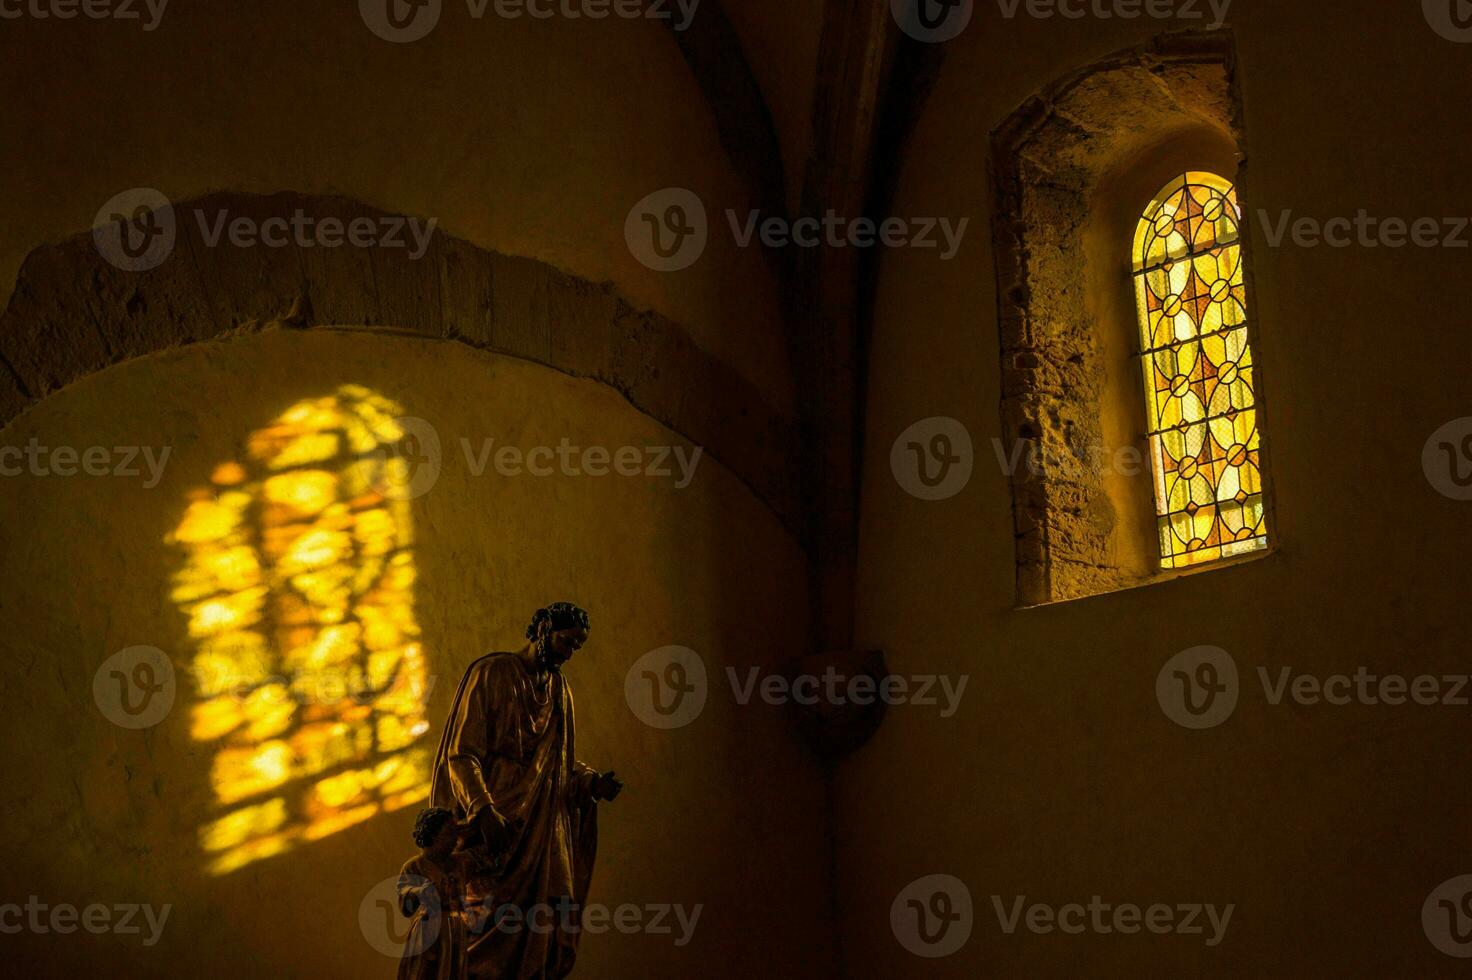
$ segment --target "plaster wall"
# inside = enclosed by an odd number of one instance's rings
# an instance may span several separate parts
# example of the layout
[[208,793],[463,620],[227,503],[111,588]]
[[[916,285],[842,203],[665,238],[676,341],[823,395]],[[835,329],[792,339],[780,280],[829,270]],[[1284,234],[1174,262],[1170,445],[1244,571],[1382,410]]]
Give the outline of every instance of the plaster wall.
[[[1092,975],[1443,976],[1455,968],[1422,935],[1421,904],[1438,883],[1468,871],[1464,843],[1472,798],[1460,777],[1466,707],[1270,705],[1257,668],[1317,674],[1465,674],[1463,603],[1468,506],[1437,494],[1421,471],[1422,446],[1439,426],[1467,413],[1469,336],[1452,295],[1468,280],[1466,248],[1272,248],[1255,210],[1315,217],[1466,217],[1466,101],[1448,97],[1472,66],[1472,49],[1438,37],[1415,4],[1236,1],[1230,8],[1245,112],[1248,230],[1256,280],[1257,349],[1276,486],[1276,553],[1261,561],[1039,609],[1015,609],[1015,554],[1008,482],[991,445],[1002,433],[987,135],[1030,95],[1061,76],[1174,25],[1157,21],[1003,17],[999,5],[978,3],[971,27],[947,48],[943,70],[906,153],[894,214],[971,216],[974,224],[954,262],[900,249],[885,256],[878,295],[871,368],[856,636],[860,645],[885,649],[894,673],[968,675],[970,684],[956,716],[914,706],[892,709],[875,739],[841,766],[835,789],[843,960],[850,978]],[[1112,903],[1236,903],[1225,941],[1210,949],[1199,936],[1004,933],[992,900],[1087,904],[1096,895]],[[1194,733],[1171,723],[1155,700],[1156,673],[1177,652],[1205,643],[1229,650],[1241,671],[1241,702],[1224,726]],[[934,415],[962,420],[975,442],[975,473],[963,493],[938,503],[907,496],[889,471],[890,445],[912,423]],[[890,929],[891,902],[912,880],[941,872],[964,880],[976,906],[969,944],[947,959],[921,960],[903,950]]]
[[[6,935],[8,967],[29,976],[391,977],[396,964],[369,945],[358,918],[363,897],[410,856],[414,804],[224,874],[210,874],[199,830],[223,811],[212,788],[213,745],[191,734],[198,696],[187,672],[195,647],[187,617],[170,595],[184,556],[167,538],[219,464],[239,459],[251,435],[292,405],[354,383],[373,390],[434,427],[444,450],[437,483],[409,503],[416,576],[412,598],[432,681],[425,744],[433,749],[464,667],[484,652],[514,648],[533,609],[562,597],[591,610],[594,638],[566,669],[577,697],[579,756],[620,773],[629,787],[618,802],[603,807],[592,903],[703,906],[689,945],[675,946],[676,935],[610,932],[584,938],[582,970],[601,977],[675,976],[697,961],[708,977],[747,977],[782,961],[804,976],[832,975],[821,776],[781,711],[759,704],[740,708],[724,690],[724,666],[766,668],[797,653],[804,610],[800,552],[772,513],[717,461],[703,457],[685,488],[657,476],[500,475],[494,462],[478,477],[472,463],[490,437],[500,446],[689,446],[602,384],[443,341],[319,327],[199,344],[115,365],[52,396],[0,431],[0,446],[168,446],[172,453],[156,487],[141,478],[25,474],[6,478],[0,500],[0,629],[6,654],[0,661],[0,737],[10,752],[0,809],[8,840],[0,901],[172,905],[160,942],[146,947],[138,935]],[[177,703],[161,723],[140,732],[114,726],[93,703],[93,674],[108,655],[136,644],[163,649],[179,668]],[[714,691],[703,713],[683,729],[659,731],[638,719],[625,700],[625,676],[645,652],[673,643],[704,657]]]

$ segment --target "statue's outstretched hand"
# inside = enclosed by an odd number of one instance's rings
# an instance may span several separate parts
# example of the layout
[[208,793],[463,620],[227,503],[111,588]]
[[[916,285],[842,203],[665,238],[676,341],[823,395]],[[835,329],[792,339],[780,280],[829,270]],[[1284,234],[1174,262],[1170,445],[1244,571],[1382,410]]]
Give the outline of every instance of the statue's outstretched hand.
[[615,800],[622,790],[624,784],[616,775],[615,771],[611,770],[598,776],[594,782],[592,789],[592,795],[595,800],[610,801]]

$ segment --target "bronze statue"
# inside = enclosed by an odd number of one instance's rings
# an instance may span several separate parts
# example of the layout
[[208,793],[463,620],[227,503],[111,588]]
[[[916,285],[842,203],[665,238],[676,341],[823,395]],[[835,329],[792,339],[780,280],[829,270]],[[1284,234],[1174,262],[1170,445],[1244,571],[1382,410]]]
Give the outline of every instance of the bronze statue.
[[413,837],[422,852],[404,864],[396,886],[401,910],[411,923],[397,974],[398,980],[467,980],[468,940],[471,934],[484,928],[484,912],[470,896],[470,882],[477,872],[471,855],[455,848],[471,829],[457,821],[453,813],[443,808],[427,808],[418,815]]
[[518,651],[489,654],[471,664],[457,691],[435,762],[429,803],[452,811],[472,835],[465,851],[477,872],[476,891],[484,895],[488,914],[468,938],[468,977],[501,980],[566,977],[573,968],[597,846],[596,803],[616,799],[623,786],[613,771],[602,773],[576,760],[573,698],[561,668],[589,639],[588,613],[571,603],[555,603],[537,612],[526,630],[527,644]]

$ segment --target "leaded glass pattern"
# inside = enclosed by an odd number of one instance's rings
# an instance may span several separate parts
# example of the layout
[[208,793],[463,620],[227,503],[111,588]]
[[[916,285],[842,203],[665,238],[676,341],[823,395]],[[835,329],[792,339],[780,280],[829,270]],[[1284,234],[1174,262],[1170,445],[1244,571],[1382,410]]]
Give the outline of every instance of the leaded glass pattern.
[[1176,178],[1156,196],[1144,213],[1135,237],[1133,264],[1141,342],[1141,360],[1162,569],[1178,569],[1263,549],[1268,542],[1261,464],[1261,444],[1254,389],[1254,361],[1248,335],[1240,233],[1241,212],[1233,184],[1213,174],[1193,171]]

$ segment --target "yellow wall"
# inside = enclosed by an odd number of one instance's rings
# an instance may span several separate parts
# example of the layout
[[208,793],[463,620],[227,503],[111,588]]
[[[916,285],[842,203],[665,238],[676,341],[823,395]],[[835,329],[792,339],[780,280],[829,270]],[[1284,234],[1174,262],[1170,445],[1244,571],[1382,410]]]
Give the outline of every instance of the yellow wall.
[[619,769],[629,788],[603,815],[592,902],[704,905],[692,945],[676,949],[670,936],[609,934],[585,939],[583,972],[602,977],[674,976],[698,962],[705,976],[746,977],[779,958],[804,975],[825,975],[830,958],[821,778],[776,709],[734,709],[729,697],[714,696],[692,725],[666,733],[643,725],[624,702],[624,674],[648,650],[675,643],[701,652],[716,683],[723,665],[769,664],[797,653],[804,613],[800,554],[770,512],[715,460],[703,457],[688,488],[653,477],[473,477],[460,442],[557,446],[563,437],[580,446],[672,445],[674,437],[602,385],[449,343],[326,329],[199,345],[111,367],[46,400],[0,433],[0,446],[170,446],[172,456],[156,488],[125,477],[9,477],[0,496],[0,635],[6,636],[0,733],[10,752],[0,814],[9,842],[0,901],[172,904],[161,942],[145,949],[139,936],[6,936],[7,960],[29,976],[389,977],[395,965],[365,941],[357,920],[361,898],[411,854],[412,806],[222,876],[206,875],[198,828],[219,810],[210,785],[211,746],[189,737],[194,687],[182,673],[176,706],[155,729],[128,732],[105,719],[92,701],[92,675],[105,657],[128,646],[152,644],[186,667],[193,647],[170,589],[184,553],[165,539],[182,521],[190,491],[207,485],[217,464],[239,459],[247,437],[297,402],[355,383],[376,391],[434,425],[445,451],[438,483],[410,503],[418,576],[412,596],[434,680],[426,739],[433,746],[464,666],[484,652],[516,644],[533,609],[567,597],[591,609],[594,639],[566,670],[578,697],[579,753],[592,764]]
[[[0,145],[0,205],[8,217],[0,231],[0,281],[6,294],[23,257],[34,246],[88,229],[105,201],[132,187],[155,187],[177,202],[215,190],[343,194],[395,213],[437,218],[444,231],[496,251],[536,258],[594,282],[612,280],[637,305],[656,309],[688,328],[696,342],[760,386],[775,409],[791,408],[792,394],[773,286],[758,248],[736,248],[722,211],[748,209],[746,189],[727,163],[710,108],[665,25],[656,20],[541,20],[470,16],[466,2],[447,0],[437,27],[420,42],[393,45],[369,32],[354,2],[315,3],[263,0],[251,4],[170,2],[157,29],[146,33],[133,22],[7,20],[0,36],[0,84],[16,95],[0,111],[8,136]],[[703,198],[713,229],[706,255],[690,269],[674,274],[652,272],[634,259],[624,241],[624,222],[631,208],[648,194],[673,185],[691,189]]]
[[[1421,446],[1442,423],[1467,414],[1469,340],[1456,290],[1468,279],[1466,249],[1268,249],[1259,221],[1249,222],[1257,285],[1255,319],[1277,495],[1277,555],[1238,567],[1052,607],[1015,611],[1012,501],[990,440],[1001,435],[987,133],[1048,82],[1162,28],[1153,21],[1003,20],[995,4],[978,3],[971,28],[948,48],[942,73],[908,149],[893,212],[974,217],[962,254],[949,264],[922,250],[887,254],[880,282],[871,375],[856,639],[886,650],[894,672],[969,674],[963,709],[950,720],[921,707],[893,708],[873,742],[843,764],[835,787],[843,952],[849,977],[1447,975],[1452,967],[1422,936],[1420,906],[1436,884],[1467,871],[1466,707],[1269,707],[1256,666],[1328,673],[1466,673],[1461,615],[1468,506],[1437,495],[1421,473]],[[1315,216],[1452,217],[1472,214],[1463,186],[1471,164],[1464,100],[1447,96],[1466,76],[1472,51],[1433,34],[1417,4],[1236,1],[1231,18],[1239,43],[1250,173],[1248,208]],[[1198,937],[1004,935],[990,896],[1046,901],[1237,903],[1225,942],[1207,950]],[[1174,653],[1204,643],[1227,648],[1243,673],[1238,711],[1222,728],[1192,733],[1169,722],[1155,701],[1155,674]],[[889,472],[889,445],[912,422],[938,414],[962,419],[976,444],[976,473],[961,495],[931,504],[906,496]],[[974,933],[963,952],[932,962],[908,955],[890,933],[890,903],[910,881],[938,872],[965,880],[976,904]]]

